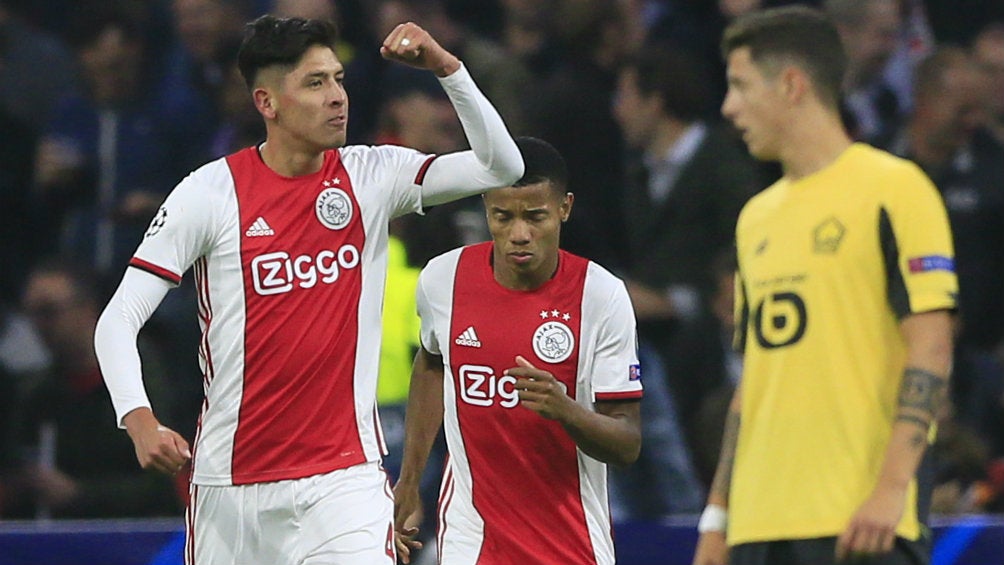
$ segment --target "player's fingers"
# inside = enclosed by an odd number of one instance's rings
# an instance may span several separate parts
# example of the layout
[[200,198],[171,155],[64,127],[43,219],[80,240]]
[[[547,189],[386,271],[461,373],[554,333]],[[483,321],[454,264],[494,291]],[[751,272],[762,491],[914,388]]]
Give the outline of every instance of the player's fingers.
[[395,536],[395,544],[397,551],[398,558],[401,562],[406,564],[410,563],[410,549],[406,543],[399,537]]
[[880,537],[880,543],[877,551],[884,554],[892,551],[895,544],[895,539],[896,537],[894,529],[886,529]]
[[532,369],[536,368],[531,362],[521,355],[517,355],[515,358],[515,362],[516,362],[518,366]]
[[[408,58],[416,58],[421,47],[421,39],[419,35],[417,26],[409,22],[404,24],[399,24],[388,36],[385,40],[382,47],[389,52],[399,57]],[[380,51],[384,54],[384,49]]]
[[851,537],[853,530],[853,524],[846,529],[845,529],[837,539],[835,551],[835,562],[840,563],[847,559],[850,552],[849,547]]
[[176,450],[179,454],[183,456],[186,460],[191,459],[192,456],[188,442],[179,434],[173,432],[173,438]]
[[399,44],[404,32],[404,28],[405,24],[398,24],[388,35],[381,45],[389,50],[394,50]]
[[855,537],[853,545],[851,547],[851,554],[868,555],[875,553],[879,542],[878,533],[874,528],[868,527],[863,527],[858,530],[858,534]]

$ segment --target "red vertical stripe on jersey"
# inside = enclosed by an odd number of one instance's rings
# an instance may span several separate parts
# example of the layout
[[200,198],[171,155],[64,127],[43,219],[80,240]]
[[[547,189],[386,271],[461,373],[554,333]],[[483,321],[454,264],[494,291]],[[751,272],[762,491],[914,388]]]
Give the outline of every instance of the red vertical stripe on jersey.
[[[472,477],[474,506],[484,520],[484,537],[478,565],[509,565],[516,563],[556,565],[596,563],[580,495],[580,480],[576,444],[558,422],[548,420],[517,403],[513,377],[504,376],[505,370],[516,366],[515,355],[522,355],[538,368],[551,372],[574,399],[576,391],[582,296],[588,261],[562,252],[556,276],[533,292],[507,290],[494,280],[491,265],[492,243],[466,247],[459,259],[455,280],[450,331],[450,363],[456,386],[458,419]],[[533,345],[536,340],[540,351],[551,347],[553,364],[538,356]],[[569,331],[574,337],[574,345],[566,339]]]
[[[227,157],[235,184],[239,212],[246,315],[243,390],[233,448],[232,479],[237,484],[308,476],[362,463],[365,459],[355,411],[354,380],[363,248],[365,236],[359,205],[337,151],[327,151],[323,167],[315,174],[293,178],[281,177],[264,165],[255,147]],[[349,212],[325,226],[322,212]],[[271,229],[271,234],[249,229],[260,217]]]

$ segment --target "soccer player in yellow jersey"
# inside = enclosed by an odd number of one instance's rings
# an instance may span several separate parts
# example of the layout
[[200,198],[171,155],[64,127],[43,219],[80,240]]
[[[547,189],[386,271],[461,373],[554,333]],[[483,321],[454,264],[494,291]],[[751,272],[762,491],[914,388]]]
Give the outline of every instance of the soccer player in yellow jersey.
[[744,373],[728,415],[720,462],[701,523],[695,563],[744,565],[923,564],[929,561],[918,518],[916,472],[928,443],[929,431],[945,395],[951,363],[951,326],[957,291],[951,239],[945,209],[934,186],[915,165],[866,145],[852,142],[841,123],[838,108],[845,58],[836,29],[821,13],[805,7],[788,7],[752,13],[733,22],[724,34],[722,49],[727,61],[728,92],[721,111],[737,127],[754,157],[781,162],[783,178],[748,202],[737,224],[737,343],[744,351]]

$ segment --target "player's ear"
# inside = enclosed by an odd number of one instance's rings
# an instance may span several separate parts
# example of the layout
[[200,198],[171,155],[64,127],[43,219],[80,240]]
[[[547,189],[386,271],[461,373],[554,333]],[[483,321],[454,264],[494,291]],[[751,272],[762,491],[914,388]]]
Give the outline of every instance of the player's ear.
[[561,217],[561,222],[565,222],[569,219],[570,215],[574,202],[574,193],[570,192],[566,192],[563,197],[562,203],[560,207]]
[[798,102],[805,96],[809,89],[809,78],[807,74],[804,70],[793,65],[789,65],[782,70],[779,79],[779,83],[782,94],[786,100],[793,102]]
[[252,95],[253,101],[256,108],[263,117],[267,119],[274,119],[276,115],[275,98],[269,89],[262,87],[258,87],[253,90]]

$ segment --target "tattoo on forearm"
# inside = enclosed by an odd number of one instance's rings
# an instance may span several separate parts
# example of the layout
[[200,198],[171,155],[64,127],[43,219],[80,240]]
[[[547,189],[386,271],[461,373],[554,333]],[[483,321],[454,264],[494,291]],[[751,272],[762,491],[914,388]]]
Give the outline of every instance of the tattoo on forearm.
[[711,489],[711,491],[727,498],[729,492],[738,436],[740,420],[740,413],[730,410],[727,415],[722,441],[722,449]]
[[946,379],[928,371],[916,368],[909,367],[905,369],[899,395],[899,408],[916,410],[931,420],[936,416],[946,394]]

